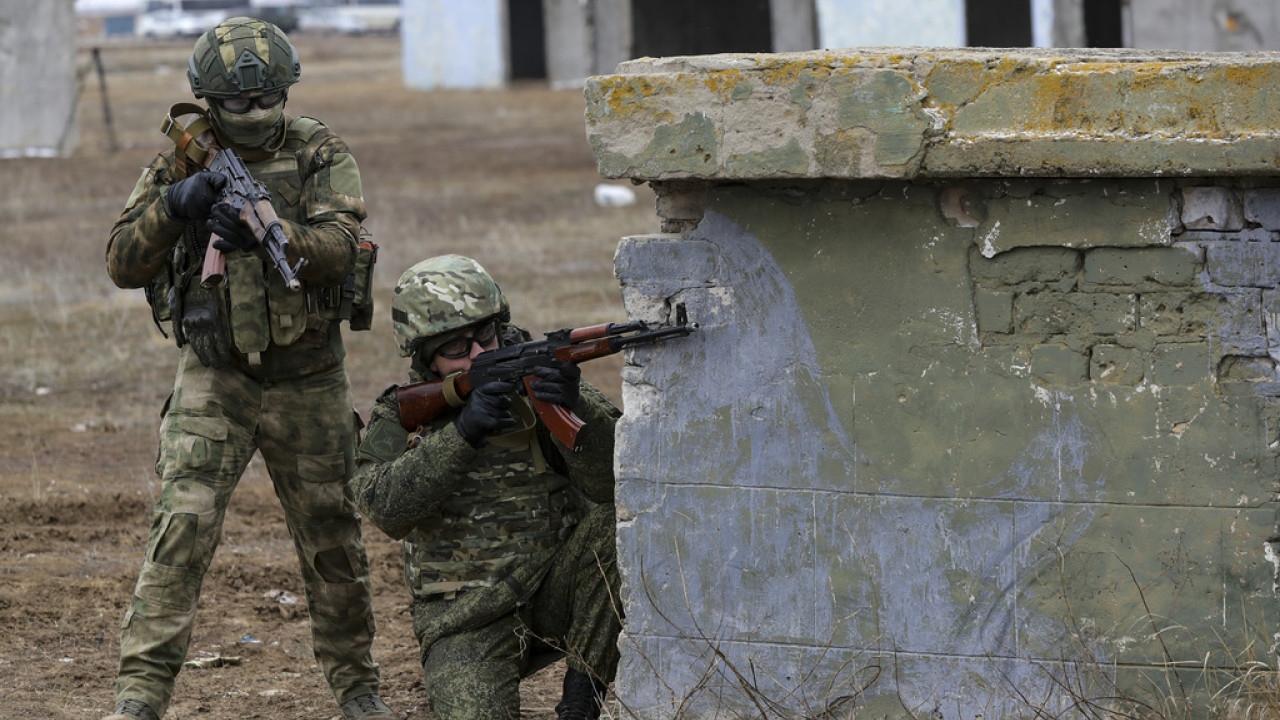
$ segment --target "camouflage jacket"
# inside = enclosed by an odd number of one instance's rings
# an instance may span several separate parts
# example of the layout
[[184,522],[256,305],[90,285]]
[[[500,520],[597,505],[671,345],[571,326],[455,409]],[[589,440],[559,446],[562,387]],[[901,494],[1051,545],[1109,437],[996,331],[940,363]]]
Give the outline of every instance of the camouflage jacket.
[[[273,304],[298,306],[272,312],[292,312],[296,318],[284,318],[284,325],[299,328],[282,342],[273,327],[272,345],[294,345],[305,329],[311,336],[308,342],[296,343],[298,350],[333,345],[337,323],[316,322],[317,293],[340,286],[353,270],[358,248],[361,224],[366,215],[358,167],[345,142],[322,123],[310,118],[285,116],[286,133],[280,150],[273,154],[242,152],[249,171],[267,187],[288,241],[290,263],[303,256],[309,261],[301,273],[305,291],[288,296],[265,288]],[[198,170],[189,161],[176,159],[172,146],[158,155],[142,173],[112,231],[105,251],[108,274],[120,288],[149,287],[163,277],[182,290],[190,285],[210,234],[203,224],[172,218],[165,209],[164,196],[171,184]],[[271,278],[267,261],[256,254],[237,251],[228,254],[229,273],[237,266],[252,268],[261,263],[264,277]]]
[[[414,434],[402,429],[393,386],[378,398],[357,454],[357,472],[349,482],[356,504],[371,521],[391,537],[403,540],[406,581],[414,598],[421,601],[458,599],[444,624],[464,625],[476,622],[478,616],[502,614],[535,590],[548,561],[590,503],[613,503],[613,432],[620,413],[598,389],[583,382],[581,398],[573,410],[586,423],[579,435],[581,449],[575,454],[560,444],[531,412],[516,415],[525,427],[491,439],[482,449],[472,448],[458,433],[453,422],[457,412],[448,412]],[[516,405],[527,408],[527,401],[517,396]],[[413,435],[419,436],[415,447],[408,447]]]

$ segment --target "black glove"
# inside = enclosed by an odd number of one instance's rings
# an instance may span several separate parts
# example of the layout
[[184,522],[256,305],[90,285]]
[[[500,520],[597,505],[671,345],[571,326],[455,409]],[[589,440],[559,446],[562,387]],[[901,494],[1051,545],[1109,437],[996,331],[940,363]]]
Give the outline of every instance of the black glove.
[[250,229],[241,219],[238,211],[230,203],[220,202],[212,207],[207,224],[208,229],[220,238],[212,243],[216,249],[225,252],[233,250],[251,250],[260,243],[257,238]]
[[164,198],[166,210],[171,217],[178,219],[197,221],[203,220],[209,217],[211,208],[220,196],[220,192],[227,182],[226,178],[219,174],[207,171],[200,171],[169,186]]
[[492,381],[472,390],[455,423],[458,433],[473,447],[478,448],[484,445],[488,436],[514,426],[516,421],[509,411],[511,403],[510,395],[515,389],[515,383],[503,381]]
[[530,382],[530,388],[535,399],[572,409],[576,404],[580,396],[580,387],[581,369],[575,364],[556,359],[550,365],[536,368],[532,372],[540,379]]
[[191,346],[201,363],[206,367],[217,369],[227,364],[231,358],[230,349],[227,345],[227,337],[220,327],[213,307],[205,305],[187,308],[182,320],[183,330],[187,342]]

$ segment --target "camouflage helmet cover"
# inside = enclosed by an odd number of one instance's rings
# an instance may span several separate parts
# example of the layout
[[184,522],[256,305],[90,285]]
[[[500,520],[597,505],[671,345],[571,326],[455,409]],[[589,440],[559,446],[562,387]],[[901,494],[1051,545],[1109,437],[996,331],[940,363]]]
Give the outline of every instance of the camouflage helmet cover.
[[188,65],[188,76],[193,94],[198,98],[208,97],[221,98],[240,96],[252,97],[285,88],[297,82],[300,76],[300,63],[295,49],[282,30],[269,22],[247,17],[234,17],[223,21],[200,37],[196,43]]
[[447,338],[447,334],[496,316],[505,321],[509,319],[509,305],[500,288],[486,270],[476,260],[458,255],[442,255],[424,260],[411,267],[402,274],[395,288],[392,303],[393,328],[401,357],[409,357],[421,346],[430,353]]

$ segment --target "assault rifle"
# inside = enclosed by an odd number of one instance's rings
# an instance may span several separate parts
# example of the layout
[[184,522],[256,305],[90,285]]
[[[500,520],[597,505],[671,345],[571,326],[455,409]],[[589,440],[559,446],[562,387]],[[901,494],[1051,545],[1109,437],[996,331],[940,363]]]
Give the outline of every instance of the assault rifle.
[[[221,175],[227,179],[219,202],[225,202],[238,212],[240,218],[250,229],[283,279],[288,290],[297,291],[302,287],[297,275],[307,263],[306,258],[300,258],[295,266],[291,268],[286,255],[289,243],[276,212],[270,202],[271,196],[263,183],[253,178],[239,155],[231,148],[217,149],[206,169]],[[201,281],[208,288],[220,282],[225,272],[225,258],[222,252],[212,245],[219,237],[216,233],[210,236],[210,243],[206,249]]]
[[550,365],[553,358],[575,364],[616,353],[627,347],[656,343],[674,337],[686,336],[698,328],[697,323],[688,322],[685,308],[683,303],[676,305],[676,323],[652,327],[642,321],[602,324],[581,328],[568,328],[547,333],[545,339],[530,341],[482,352],[473,359],[469,370],[448,377],[399,386],[396,394],[402,426],[407,430],[414,430],[450,408],[461,407],[473,389],[492,381],[523,382],[526,393],[539,417],[566,447],[577,450],[577,434],[584,423],[566,407],[538,400],[529,385],[538,378],[531,372],[536,368]]
[[[308,261],[301,257],[293,268],[289,266],[287,258],[288,240],[270,200],[270,193],[263,184],[252,176],[241,157],[232,149],[219,147],[203,108],[192,103],[178,103],[171,107],[160,130],[174,141],[179,154],[224,177],[227,181],[221,193],[220,202],[226,202],[236,210],[240,218],[251,230],[290,290],[298,290],[302,286],[297,276]],[[216,234],[211,237],[205,253],[201,282],[207,288],[220,284],[225,274],[225,256],[212,243],[220,238]]]

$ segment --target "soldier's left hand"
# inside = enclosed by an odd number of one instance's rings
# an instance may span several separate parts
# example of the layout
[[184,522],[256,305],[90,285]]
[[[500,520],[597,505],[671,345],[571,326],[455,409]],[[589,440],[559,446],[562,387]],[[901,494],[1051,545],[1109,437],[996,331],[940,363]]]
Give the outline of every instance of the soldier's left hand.
[[224,252],[235,250],[251,250],[259,244],[258,239],[247,225],[241,219],[239,214],[233,206],[228,203],[221,202],[214,205],[211,211],[207,227],[220,238],[213,242],[214,247]]
[[531,382],[530,387],[536,399],[570,408],[575,406],[580,396],[580,386],[581,370],[576,364],[554,359],[550,365],[536,368],[532,371],[539,379]]

